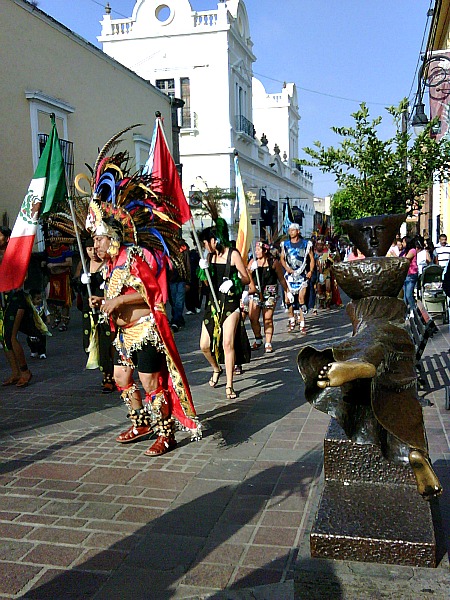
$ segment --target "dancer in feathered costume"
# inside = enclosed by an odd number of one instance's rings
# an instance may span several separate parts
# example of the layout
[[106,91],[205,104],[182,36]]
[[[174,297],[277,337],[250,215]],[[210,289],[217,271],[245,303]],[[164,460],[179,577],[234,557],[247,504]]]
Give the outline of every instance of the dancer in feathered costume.
[[[131,442],[155,432],[158,438],[145,453],[151,456],[165,454],[176,446],[175,427],[191,431],[192,440],[201,438],[201,429],[193,404],[189,386],[166,314],[164,305],[167,295],[165,268],[168,257],[179,269],[183,268],[179,254],[180,222],[176,204],[171,199],[156,195],[152,190],[152,177],[139,172],[131,176],[126,173],[127,155],[123,153],[106,156],[124,130],[107,143],[100,153],[93,171],[94,194],[90,206],[87,227],[94,239],[94,246],[99,257],[105,261],[105,297],[91,296],[91,305],[108,318],[116,332],[115,342],[116,356],[114,377],[128,410],[131,426],[117,437],[119,443]],[[144,402],[133,378],[133,373],[136,366],[145,392]]]

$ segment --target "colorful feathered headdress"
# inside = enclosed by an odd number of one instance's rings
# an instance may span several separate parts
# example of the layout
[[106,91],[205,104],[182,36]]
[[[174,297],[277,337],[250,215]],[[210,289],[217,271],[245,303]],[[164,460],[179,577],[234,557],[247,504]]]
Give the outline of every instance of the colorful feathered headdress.
[[[106,235],[114,239],[118,239],[118,228],[121,234],[119,241],[125,245],[136,244],[151,251],[156,250],[168,256],[175,266],[184,272],[184,264],[180,257],[181,239],[181,224],[179,214],[171,199],[152,190],[153,179],[151,173],[145,174],[140,171],[132,173],[129,167],[130,160],[127,152],[114,152],[123,134],[140,125],[132,125],[115,134],[101,149],[93,167],[91,177],[81,174],[77,175],[74,182],[78,192],[86,194],[82,187],[82,181],[88,182],[90,189],[90,200],[87,205],[83,229],[91,235]],[[121,224],[119,228],[111,227],[110,216]]]

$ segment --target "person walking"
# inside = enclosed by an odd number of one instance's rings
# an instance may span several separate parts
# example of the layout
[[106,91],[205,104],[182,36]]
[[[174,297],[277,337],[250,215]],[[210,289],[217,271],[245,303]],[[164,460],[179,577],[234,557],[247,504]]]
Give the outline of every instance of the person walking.
[[278,298],[278,283],[280,283],[284,291],[288,293],[288,288],[280,262],[272,257],[269,244],[265,240],[261,240],[255,244],[255,257],[249,262],[248,269],[251,278],[249,290],[250,297],[249,308],[249,317],[252,329],[255,336],[254,350],[260,349],[263,343],[261,331],[260,318],[262,312],[263,318],[265,342],[264,347],[266,353],[272,353],[273,349],[272,342],[274,330],[273,317]]
[[407,275],[403,286],[404,296],[404,302],[409,310],[413,310],[416,304],[414,296],[414,292],[418,279],[418,274],[417,253],[415,240],[405,235],[402,239],[402,244],[403,248],[400,254],[400,256],[408,259],[410,263]]
[[288,229],[288,233],[289,239],[281,243],[281,255],[280,260],[282,265],[285,270],[285,277],[289,290],[286,295],[289,319],[288,327],[291,332],[295,330],[297,324],[301,333],[306,335],[305,322],[305,315],[307,311],[305,300],[309,280],[312,276],[314,269],[315,261],[311,242],[303,238],[300,234],[300,226],[296,223],[291,223]]
[[190,280],[188,289],[186,289],[185,302],[186,314],[189,315],[200,313],[201,309],[200,292],[200,284],[197,272],[199,264],[200,256],[198,251],[196,248],[192,248],[189,252],[190,272]]
[[74,284],[81,294],[82,303],[83,347],[88,354],[92,340],[92,334],[95,332],[98,349],[98,365],[102,375],[102,393],[110,393],[115,390],[113,356],[113,334],[108,320],[100,319],[100,312],[92,309],[89,303],[89,297],[87,285],[89,282],[93,296],[104,297],[103,289],[104,285],[102,270],[104,263],[94,250],[94,239],[88,238],[84,243],[86,257],[87,277],[82,271],[82,261],[78,265],[75,273]]
[[[37,332],[33,322],[31,302],[27,302],[27,296],[22,288],[0,293],[0,342],[2,343],[6,358],[10,366],[12,373],[10,377],[1,383],[5,386],[14,385],[18,387],[27,387],[31,380],[32,374],[28,366],[23,347],[18,336],[20,331],[28,335],[33,335]],[[10,229],[2,226],[0,230],[0,265],[6,250],[12,233]]]
[[[234,368],[236,364],[242,365],[250,360],[247,350],[248,342],[241,316],[240,303],[243,287],[251,282],[241,256],[237,250],[226,246],[215,226],[204,229],[198,236],[208,253],[208,259],[201,259],[199,265],[202,270],[209,269],[212,284],[218,304],[216,307],[211,291],[208,297],[200,340],[200,348],[213,370],[209,383],[210,387],[216,387],[223,370],[219,363],[225,362],[226,380],[226,398],[230,400],[237,398],[233,385]],[[212,350],[217,347],[221,351],[216,353]],[[220,328],[220,341],[218,338]]]
[[[163,295],[155,276],[141,249],[137,245],[123,246],[124,233],[122,223],[110,216],[106,220],[97,221],[92,231],[95,250],[100,259],[106,262],[105,296],[92,296],[89,301],[92,307],[98,309],[109,319],[116,329],[115,346],[117,351],[114,377],[117,386],[128,409],[131,426],[117,437],[118,443],[128,443],[155,432],[158,438],[144,454],[150,456],[158,456],[173,450],[177,444],[175,437],[176,421],[183,429],[191,431],[193,440],[201,437],[200,425],[195,412],[187,379],[178,353],[164,308]],[[145,392],[145,407],[141,394],[133,380],[134,368],[138,369],[139,377]]]
[[185,320],[183,315],[185,303],[186,292],[189,288],[191,276],[191,270],[189,254],[189,249],[185,241],[180,239],[180,250],[182,261],[181,266],[178,267],[174,265],[169,272],[169,280],[170,302],[172,314],[170,323],[173,331],[176,332],[181,328],[185,326]]
[[446,267],[450,257],[450,247],[447,243],[447,234],[439,234],[439,242],[434,249],[434,263],[442,267]]
[[47,298],[47,302],[51,313],[52,329],[58,328],[61,332],[67,331],[70,318],[70,309],[72,304],[71,275],[73,253],[68,246],[62,243],[57,239],[53,239],[47,247],[46,251],[47,255],[47,267],[49,274],[49,288]]
[[[175,435],[177,429],[190,432],[192,441],[202,438],[201,426],[195,410],[189,385],[165,309],[167,298],[166,265],[169,254],[171,262],[177,266],[181,265],[179,229],[182,221],[181,212],[184,208],[175,196],[162,195],[151,190],[152,177],[139,171],[133,174],[127,170],[128,154],[124,152],[107,155],[127,128],[116,134],[102,147],[93,169],[92,192],[85,227],[94,240],[94,249],[100,260],[104,261],[104,296],[90,296],[90,306],[100,311],[102,319],[108,319],[115,334],[114,380],[128,411],[130,426],[115,439],[118,443],[127,444],[156,433],[156,439],[144,454],[154,457],[166,454],[177,446]],[[136,370],[144,391],[144,398],[134,378]],[[170,163],[165,165],[169,173]]]

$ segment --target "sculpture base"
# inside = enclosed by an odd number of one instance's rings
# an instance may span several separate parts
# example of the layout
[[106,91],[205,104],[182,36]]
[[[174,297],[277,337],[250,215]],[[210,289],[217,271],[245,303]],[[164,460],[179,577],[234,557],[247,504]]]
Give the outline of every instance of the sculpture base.
[[350,441],[333,418],[328,430],[324,445],[324,470],[325,484],[316,518],[311,531],[310,540],[311,557],[427,567],[436,567],[436,546],[430,504],[418,494],[409,465],[396,465],[385,460],[377,446],[356,444]]

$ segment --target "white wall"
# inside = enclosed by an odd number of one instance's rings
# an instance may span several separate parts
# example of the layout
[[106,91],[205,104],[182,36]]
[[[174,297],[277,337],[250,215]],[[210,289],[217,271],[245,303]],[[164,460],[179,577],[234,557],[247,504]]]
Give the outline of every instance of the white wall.
[[[200,174],[210,187],[235,188],[233,157],[235,149],[239,152],[241,172],[246,190],[259,191],[260,187],[271,190],[267,197],[275,200],[289,196],[293,205],[304,205],[307,216],[306,235],[313,229],[313,183],[293,165],[292,159],[298,156],[298,116],[296,91],[294,84],[288,84],[278,93],[264,99],[267,95],[259,82],[252,81],[253,47],[245,4],[242,0],[229,0],[225,3],[219,2],[215,10],[194,12],[188,0],[164,0],[171,12],[167,20],[163,23],[156,17],[161,0],[137,0],[131,18],[114,20],[108,15],[104,16],[100,38],[105,52],[153,83],[158,79],[175,79],[175,96],[180,97],[180,77],[189,77],[191,110],[196,116],[195,126],[180,131],[180,152],[183,165],[183,185],[186,196]],[[257,129],[257,138],[237,132],[235,128],[237,109],[236,84],[243,89],[243,114]],[[264,131],[270,139],[269,149],[261,148],[259,139]],[[275,141],[282,152],[279,157],[272,154]],[[285,150],[288,156],[286,164],[281,159]],[[256,95],[251,92],[254,84]]]

